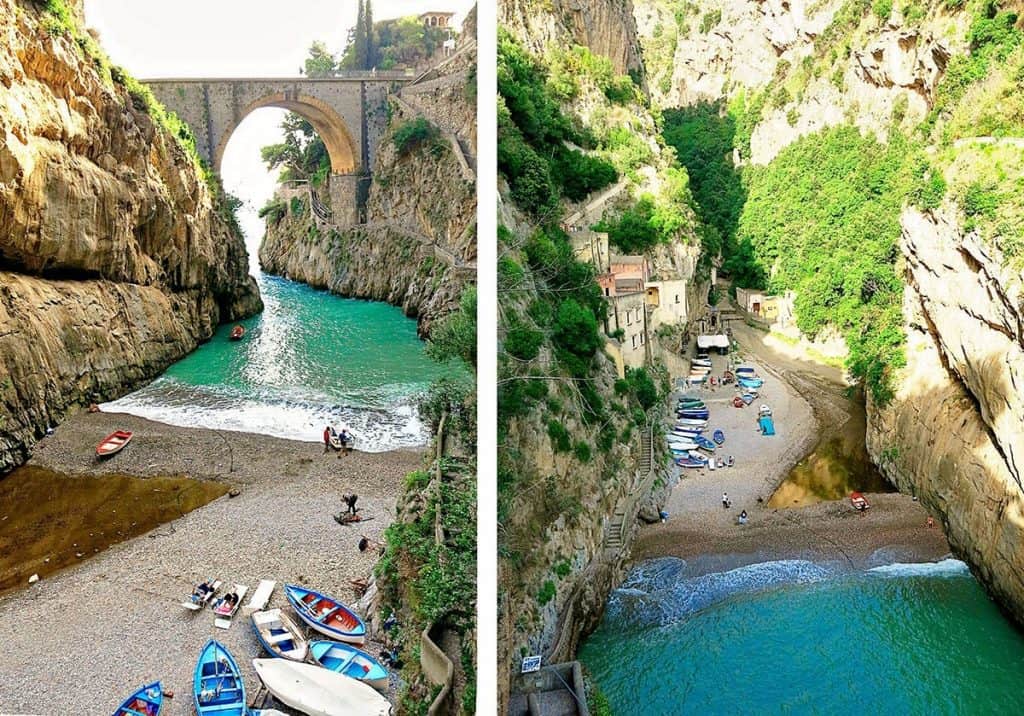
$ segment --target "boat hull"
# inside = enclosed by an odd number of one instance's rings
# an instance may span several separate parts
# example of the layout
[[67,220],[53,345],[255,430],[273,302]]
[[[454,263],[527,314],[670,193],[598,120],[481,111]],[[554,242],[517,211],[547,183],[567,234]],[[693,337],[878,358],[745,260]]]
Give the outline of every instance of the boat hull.
[[298,625],[279,609],[266,610],[268,611],[254,612],[250,618],[250,623],[257,638],[264,650],[273,657],[302,662],[307,658],[309,644]]
[[146,716],[159,716],[163,707],[163,690],[162,683],[158,681],[143,686],[122,702],[112,716],[130,716],[134,713]]
[[238,666],[231,654],[223,644],[211,639],[204,647],[200,654],[194,673],[193,688],[193,699],[197,715],[202,716],[246,716],[248,712],[244,683]]
[[369,685],[319,666],[277,659],[253,659],[253,665],[264,686],[281,702],[310,716],[349,716],[354,713],[363,716],[387,716],[391,708],[390,702]]
[[387,669],[369,654],[350,645],[341,642],[321,640],[310,643],[310,656],[314,662],[325,668],[365,683],[382,692],[386,692],[389,682]]
[[[324,635],[350,644],[361,645],[365,642],[366,632],[365,625],[360,618],[340,601],[316,591],[294,585],[286,585],[285,590],[289,602],[297,615],[306,625]],[[335,614],[326,622],[322,616],[323,610],[329,606],[329,613]],[[348,622],[347,626],[342,622]]]

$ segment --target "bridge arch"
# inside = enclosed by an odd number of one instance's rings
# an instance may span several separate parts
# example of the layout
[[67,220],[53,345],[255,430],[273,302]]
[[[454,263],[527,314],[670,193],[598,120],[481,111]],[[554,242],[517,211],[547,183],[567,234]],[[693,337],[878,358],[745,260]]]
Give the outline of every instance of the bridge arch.
[[310,123],[324,143],[330,159],[332,174],[355,174],[359,169],[360,151],[346,125],[345,121],[330,105],[308,94],[286,91],[272,93],[259,97],[234,114],[231,120],[223,129],[213,155],[214,168],[219,174],[223,156],[229,140],[236,129],[247,116],[258,109],[268,107],[286,109],[302,117]]

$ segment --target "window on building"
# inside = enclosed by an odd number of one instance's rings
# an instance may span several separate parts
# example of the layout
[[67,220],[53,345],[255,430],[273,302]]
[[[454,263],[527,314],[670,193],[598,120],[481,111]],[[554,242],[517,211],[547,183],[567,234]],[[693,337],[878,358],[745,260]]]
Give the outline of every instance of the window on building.
[[631,341],[632,339],[632,348],[636,349],[637,347],[637,335],[633,335]]
[[677,304],[680,302],[678,293],[676,296],[675,294],[675,303]]

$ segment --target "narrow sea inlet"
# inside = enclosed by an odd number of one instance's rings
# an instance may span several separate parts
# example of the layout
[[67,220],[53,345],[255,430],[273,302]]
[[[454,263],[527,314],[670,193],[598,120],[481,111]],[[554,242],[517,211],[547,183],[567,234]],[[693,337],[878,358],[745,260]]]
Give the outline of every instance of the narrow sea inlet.
[[580,656],[609,700],[614,713],[654,716],[685,713],[986,714],[1014,712],[1024,672],[1024,639],[988,598],[962,562],[950,559],[928,564],[888,564],[857,572],[802,560],[766,562],[714,574],[690,575],[685,560],[662,558],[639,564],[610,598],[604,621],[581,649]]
[[343,298],[287,279],[257,274],[265,311],[243,322],[247,333],[240,342],[228,339],[233,325],[222,325],[215,336],[146,387],[101,407],[106,411],[125,412],[174,425],[250,432],[303,441],[320,441],[324,424],[347,425],[357,437],[356,449],[375,452],[425,444],[426,438],[415,407],[417,397],[440,375],[466,375],[463,367],[442,365],[429,358],[416,331],[416,322],[389,304]]

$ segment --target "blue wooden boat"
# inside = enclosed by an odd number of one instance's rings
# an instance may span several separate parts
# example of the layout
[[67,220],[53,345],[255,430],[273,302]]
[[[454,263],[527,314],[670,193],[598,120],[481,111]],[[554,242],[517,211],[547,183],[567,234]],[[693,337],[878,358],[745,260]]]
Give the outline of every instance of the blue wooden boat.
[[195,670],[193,688],[195,708],[198,716],[206,716],[211,713],[220,716],[247,716],[248,710],[243,680],[239,669],[233,657],[224,645],[211,638],[200,653]]
[[713,452],[715,451],[716,447],[715,443],[711,440],[703,436],[696,436],[694,440],[698,445],[701,448],[708,451]]
[[756,389],[763,386],[763,380],[759,378],[745,378],[741,377],[736,380],[740,386],[746,388],[752,388]]
[[714,441],[717,445],[722,445],[725,440],[725,436],[724,432],[720,429],[716,429],[713,433],[712,437]]
[[115,711],[113,716],[159,716],[163,706],[163,690],[162,683],[158,681],[141,687],[127,698]]
[[682,398],[677,401],[677,405],[681,407],[696,406],[705,406],[704,400],[697,398]]
[[675,464],[681,467],[692,469],[706,467],[707,465],[707,460],[701,460],[691,456],[687,456],[685,457],[680,457],[675,459]]
[[708,410],[704,410],[702,411],[683,411],[677,412],[677,418],[685,418],[707,420],[710,414]]
[[370,655],[348,644],[334,641],[320,640],[311,642],[310,653],[314,662],[327,669],[366,683],[384,693],[388,687],[388,670]]
[[756,376],[756,371],[754,367],[748,366],[738,366],[734,371],[737,376]]
[[251,618],[251,624],[259,642],[271,656],[298,661],[305,661],[308,651],[308,642],[304,636],[300,627],[294,622],[280,609],[273,609],[252,613]]
[[287,598],[299,617],[309,626],[319,632],[344,642],[360,645],[366,640],[366,627],[362,620],[340,601],[310,589],[295,585],[286,585],[285,590]]
[[740,397],[745,404],[749,405],[755,400],[757,396],[751,393],[745,393]]
[[775,434],[774,424],[771,415],[762,415],[758,420],[759,427],[763,435],[770,436]]

